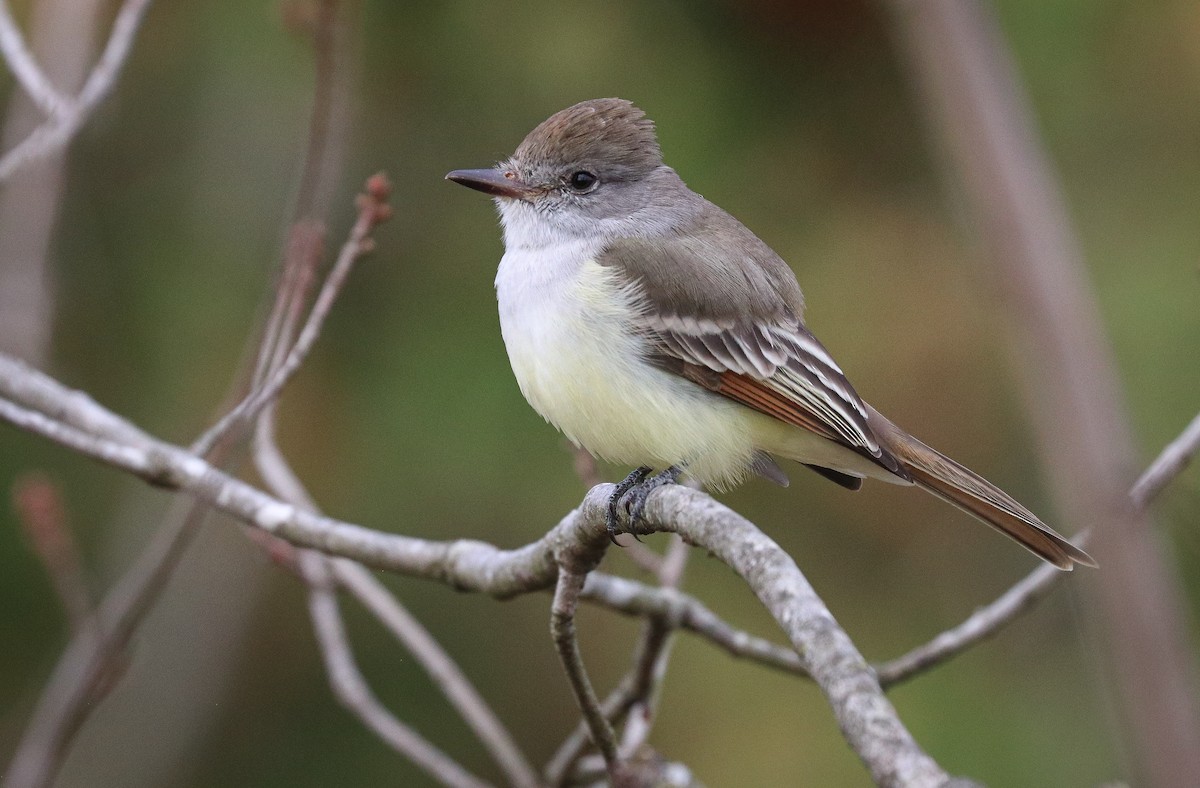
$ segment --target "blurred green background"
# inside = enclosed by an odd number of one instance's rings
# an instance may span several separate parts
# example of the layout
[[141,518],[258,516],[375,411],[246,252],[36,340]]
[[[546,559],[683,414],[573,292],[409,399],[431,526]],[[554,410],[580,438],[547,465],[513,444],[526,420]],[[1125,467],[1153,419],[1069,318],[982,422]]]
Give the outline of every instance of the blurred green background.
[[[807,294],[809,322],[866,398],[917,435],[991,478],[1068,533],[1087,524],[1059,522],[1051,511],[1013,378],[996,299],[933,147],[883,5],[865,2],[705,2],[688,3],[367,3],[347,9],[354,72],[344,171],[332,200],[330,242],[341,243],[362,178],[382,168],[394,179],[396,218],[378,233],[378,250],[355,270],[315,352],[282,401],[281,443],[326,511],[376,528],[435,539],[478,537],[510,548],[539,537],[582,496],[564,441],[524,403],[510,374],[498,330],[491,278],[503,248],[490,202],[441,180],[450,168],[486,166],[505,155],[546,115],[582,99],[618,95],[635,101],[657,121],[666,158],[693,188],[734,213],[793,265]],[[156,434],[186,443],[211,421],[260,316],[298,177],[312,86],[311,50],[278,3],[219,2],[154,5],[118,89],[73,145],[52,256],[57,301],[49,371]],[[1107,0],[1000,0],[996,5],[1080,233],[1146,460],[1185,425],[1200,404],[1200,4],[1183,0],[1138,5]],[[61,786],[300,786],[428,783],[335,704],[328,690],[298,583],[272,566],[232,523],[213,517],[138,638],[123,682],[95,711],[61,773]],[[787,491],[756,481],[722,498],[787,548],[869,659],[891,658],[961,620],[1035,565],[1030,555],[929,496],[873,484],[854,496],[796,467]],[[917,739],[947,770],[995,785],[1084,786],[1129,774],[1103,670],[1079,610],[1084,573],[989,643],[890,694]],[[868,781],[814,686],[728,657],[696,638],[679,638],[651,743],[711,785],[865,785]],[[537,764],[548,758],[577,716],[547,633],[548,596],[497,602],[420,581],[383,578],[458,660]],[[0,428],[0,490],[26,471],[42,468],[60,485],[96,591],[117,578],[166,511],[167,496],[4,426]],[[61,610],[6,501],[0,508],[0,761],[8,759],[67,634]],[[399,716],[477,773],[494,780],[498,773],[417,665],[350,603],[345,608],[357,654],[375,689]],[[1174,483],[1157,508],[1194,607],[1200,595],[1200,479],[1194,470]],[[772,622],[730,570],[697,552],[684,586],[737,625],[778,640]],[[579,624],[586,660],[602,693],[625,671],[637,623],[589,608]],[[604,568],[634,574],[627,558],[611,550]]]

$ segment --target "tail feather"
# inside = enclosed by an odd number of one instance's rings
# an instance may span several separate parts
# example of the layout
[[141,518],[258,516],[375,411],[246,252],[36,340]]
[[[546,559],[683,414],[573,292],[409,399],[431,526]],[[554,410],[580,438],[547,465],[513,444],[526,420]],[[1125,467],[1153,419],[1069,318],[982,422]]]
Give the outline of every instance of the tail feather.
[[983,478],[904,432],[876,412],[872,412],[872,427],[885,435],[889,449],[901,462],[918,485],[940,498],[963,510],[1010,537],[1041,558],[1064,570],[1070,571],[1076,563],[1096,568],[1094,559],[1043,523],[1039,518],[1010,496]]

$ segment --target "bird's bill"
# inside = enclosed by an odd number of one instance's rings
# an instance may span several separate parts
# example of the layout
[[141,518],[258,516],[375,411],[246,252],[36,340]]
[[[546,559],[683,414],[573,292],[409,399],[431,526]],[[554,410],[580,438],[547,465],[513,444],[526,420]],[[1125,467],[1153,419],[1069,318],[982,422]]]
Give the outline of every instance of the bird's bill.
[[529,198],[536,190],[524,182],[512,171],[489,168],[490,169],[473,169],[455,170],[445,175],[446,179],[493,196],[517,199]]

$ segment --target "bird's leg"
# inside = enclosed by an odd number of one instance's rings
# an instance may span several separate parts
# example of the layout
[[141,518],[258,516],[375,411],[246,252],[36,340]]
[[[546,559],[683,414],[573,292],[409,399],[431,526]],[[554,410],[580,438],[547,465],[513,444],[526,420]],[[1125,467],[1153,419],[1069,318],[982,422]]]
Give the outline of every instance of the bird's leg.
[[607,531],[613,544],[618,544],[616,540],[618,521],[618,507],[623,497],[631,490],[643,482],[653,469],[648,466],[640,466],[633,471],[623,480],[617,484],[608,501],[606,520]]
[[623,504],[629,514],[629,529],[632,533],[634,528],[642,518],[648,496],[655,490],[665,485],[677,483],[679,478],[683,471],[681,467],[674,465],[661,472],[633,484],[627,491],[622,494],[619,504]]

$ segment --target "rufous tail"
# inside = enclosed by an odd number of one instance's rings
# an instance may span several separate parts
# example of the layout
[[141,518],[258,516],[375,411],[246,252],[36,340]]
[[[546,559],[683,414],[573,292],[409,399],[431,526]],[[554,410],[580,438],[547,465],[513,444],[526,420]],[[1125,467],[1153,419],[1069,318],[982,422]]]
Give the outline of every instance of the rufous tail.
[[887,447],[901,462],[916,484],[1007,535],[1041,558],[1068,572],[1077,564],[1093,567],[1098,566],[1094,559],[1043,523],[1039,518],[1002,490],[960,464],[922,443],[871,409],[870,420],[872,428],[886,443]]

